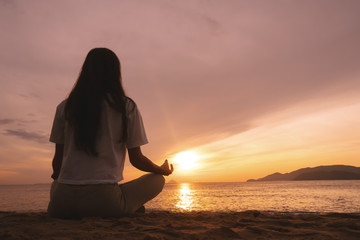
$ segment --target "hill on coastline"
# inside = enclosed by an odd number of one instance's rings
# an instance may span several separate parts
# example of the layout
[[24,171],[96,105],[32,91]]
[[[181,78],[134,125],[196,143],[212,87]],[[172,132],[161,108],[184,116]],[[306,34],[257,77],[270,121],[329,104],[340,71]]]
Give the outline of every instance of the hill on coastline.
[[251,179],[247,180],[248,182],[255,181],[285,181],[308,180],[360,180],[360,167],[349,166],[345,165],[333,165],[329,166],[320,166],[312,168],[304,168],[288,173],[283,174],[278,172],[274,173],[262,178],[256,179]]
[[176,184],[178,182],[174,180],[171,180],[166,183],[171,184]]

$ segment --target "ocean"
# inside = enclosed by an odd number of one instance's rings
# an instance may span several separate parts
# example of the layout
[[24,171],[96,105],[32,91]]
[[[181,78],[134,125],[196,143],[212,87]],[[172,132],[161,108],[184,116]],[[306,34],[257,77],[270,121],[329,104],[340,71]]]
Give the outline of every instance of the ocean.
[[[145,205],[147,209],[152,210],[183,211],[214,211],[221,212],[255,210],[262,211],[293,212],[310,212],[327,213],[331,212],[346,213],[360,213],[360,180],[348,181],[297,181],[263,182],[205,183],[167,183],[164,188],[163,192],[157,197]],[[11,211],[24,212],[33,211],[37,212],[46,210],[49,199],[50,184],[37,184],[33,185],[0,185],[0,211]]]

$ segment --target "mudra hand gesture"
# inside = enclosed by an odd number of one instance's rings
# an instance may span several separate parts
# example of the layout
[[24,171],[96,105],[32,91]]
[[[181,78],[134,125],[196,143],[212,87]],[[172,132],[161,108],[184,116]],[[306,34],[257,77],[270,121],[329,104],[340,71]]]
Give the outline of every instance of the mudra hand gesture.
[[173,166],[171,163],[169,168],[168,160],[164,160],[166,161],[159,167],[163,170],[163,175],[166,175],[167,176],[171,174],[174,170]]

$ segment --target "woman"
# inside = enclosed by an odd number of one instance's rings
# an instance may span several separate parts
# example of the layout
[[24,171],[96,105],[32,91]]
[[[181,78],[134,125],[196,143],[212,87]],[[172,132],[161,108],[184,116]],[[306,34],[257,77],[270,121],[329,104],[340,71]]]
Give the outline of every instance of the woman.
[[[76,218],[86,216],[111,216],[116,217],[137,211],[144,210],[143,205],[161,192],[165,181],[163,175],[167,176],[173,172],[173,166],[169,166],[167,160],[159,167],[142,154],[140,146],[148,143],[141,116],[134,101],[126,96],[121,83],[120,63],[117,57],[111,50],[104,48],[95,48],[88,53],[77,81],[68,98],[58,105],[53,123],[50,141],[56,143],[55,152],[52,164],[54,181],[51,187],[50,200],[48,211],[51,216],[65,218]],[[126,152],[127,147],[129,158],[132,165],[140,170],[151,173],[130,182],[118,185],[123,178],[123,171]]]

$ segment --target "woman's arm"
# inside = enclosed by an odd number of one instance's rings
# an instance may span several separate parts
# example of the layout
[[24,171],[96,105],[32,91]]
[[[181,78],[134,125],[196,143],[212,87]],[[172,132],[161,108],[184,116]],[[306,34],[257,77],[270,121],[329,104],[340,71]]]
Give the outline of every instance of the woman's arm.
[[56,144],[55,148],[55,152],[54,157],[52,162],[53,172],[52,176],[50,177],[53,178],[55,180],[58,178],[60,171],[62,163],[64,147],[64,144]]
[[174,169],[172,163],[169,168],[169,165],[167,159],[161,166],[155,165],[152,161],[142,154],[140,147],[137,147],[135,148],[128,149],[129,157],[130,161],[132,165],[140,170],[147,172],[151,172],[157,174],[166,175],[166,176],[170,175],[173,171]]

